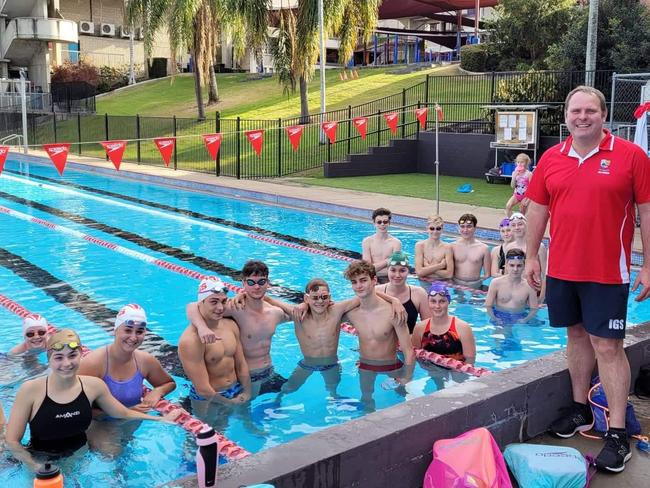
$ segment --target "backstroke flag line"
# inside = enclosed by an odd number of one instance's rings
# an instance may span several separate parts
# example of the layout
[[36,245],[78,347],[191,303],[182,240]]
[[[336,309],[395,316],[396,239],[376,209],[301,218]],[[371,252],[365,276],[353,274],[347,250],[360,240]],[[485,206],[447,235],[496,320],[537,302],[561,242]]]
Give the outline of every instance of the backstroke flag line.
[[1,174],[4,168],[5,162],[7,158],[9,151],[9,147],[7,146],[0,146],[0,174]]
[[222,133],[215,133],[213,134],[207,134],[202,136],[206,147],[210,155],[212,160],[216,161],[222,140]]
[[112,141],[104,141],[100,143],[104,148],[108,157],[112,162],[117,170],[119,171],[123,156],[127,143],[125,140],[114,140]]
[[54,144],[45,144],[42,146],[52,161],[60,175],[62,176],[64,171],[65,166],[67,161],[67,157],[69,152],[70,144],[68,143],[56,143]]
[[170,162],[173,151],[174,151],[176,139],[173,137],[169,138],[155,138],[154,141],[155,145],[157,146],[162,157],[166,167],[169,167]]
[[255,130],[244,132],[256,154],[260,157],[262,151],[263,139],[264,129]]
[[286,131],[289,138],[291,144],[295,152],[297,152],[299,147],[304,128],[301,124],[296,126],[291,126],[286,128]]
[[366,117],[357,117],[353,119],[353,123],[356,129],[359,133],[361,137],[362,140],[365,140],[367,132],[367,126],[368,118]]

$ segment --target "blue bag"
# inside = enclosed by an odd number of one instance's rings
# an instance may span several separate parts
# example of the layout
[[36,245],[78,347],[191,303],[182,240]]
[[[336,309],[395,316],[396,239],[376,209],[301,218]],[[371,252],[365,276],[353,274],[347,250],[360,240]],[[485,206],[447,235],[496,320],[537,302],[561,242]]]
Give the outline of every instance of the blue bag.
[[[604,410],[609,406],[604,391],[597,378],[593,381],[599,385],[592,390],[590,397],[592,410],[594,418],[594,425],[593,429],[598,432],[603,433],[608,430],[608,411]],[[641,426],[635,415],[633,406],[628,400],[626,409],[625,426],[628,436],[637,435],[641,433]]]
[[589,464],[579,451],[570,447],[529,444],[509,444],[504,451],[504,457],[509,468],[521,488],[584,488],[588,486],[590,478],[589,469]]

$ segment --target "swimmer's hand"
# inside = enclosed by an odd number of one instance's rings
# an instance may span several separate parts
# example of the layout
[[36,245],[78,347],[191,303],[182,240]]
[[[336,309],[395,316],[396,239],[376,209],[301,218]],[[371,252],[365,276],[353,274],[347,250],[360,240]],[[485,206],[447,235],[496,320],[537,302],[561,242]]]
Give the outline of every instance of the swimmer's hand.
[[138,405],[142,405],[148,407],[149,409],[153,409],[161,399],[162,397],[161,393],[155,390],[151,390],[143,397],[141,403]]
[[206,344],[212,344],[221,339],[215,332],[205,325],[199,326],[197,324],[197,332],[201,341],[201,343]]
[[131,410],[133,410],[142,413],[146,413],[153,409],[151,407],[143,402],[142,402],[129,408]]
[[303,321],[309,310],[309,305],[303,302],[299,305],[293,307],[292,313],[292,317],[294,321],[301,322]]
[[643,288],[635,299],[635,301],[639,302],[644,300],[650,297],[650,268],[643,266],[639,271],[635,280],[632,290],[634,293],[641,284]]
[[242,310],[245,308],[246,300],[246,294],[245,292],[241,292],[231,299],[228,300],[228,302],[229,306],[236,310]]
[[233,399],[234,401],[234,403],[240,404],[248,402],[250,398],[250,394],[246,393],[242,393]]
[[[524,276],[530,286],[535,290],[540,291],[542,283],[541,280],[541,268],[538,256],[534,256],[528,257],[527,255],[526,259]],[[650,285],[650,279],[649,282]]]
[[406,324],[407,315],[406,311],[403,305],[398,299],[394,298],[391,302],[392,309],[394,317],[395,317],[400,325]]
[[176,419],[178,419],[182,414],[187,413],[186,411],[181,408],[177,408],[162,416],[160,421],[165,423],[172,424],[176,424]]

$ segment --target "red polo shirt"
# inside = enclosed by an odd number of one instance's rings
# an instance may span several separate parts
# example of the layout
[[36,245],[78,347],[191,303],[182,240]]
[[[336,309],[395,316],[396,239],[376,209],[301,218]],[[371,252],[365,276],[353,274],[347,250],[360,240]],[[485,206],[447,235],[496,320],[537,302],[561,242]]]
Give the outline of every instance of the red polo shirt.
[[593,151],[582,161],[572,148],[572,137],[546,151],[541,158],[526,192],[525,196],[535,202],[550,207],[550,243],[548,263],[548,275],[563,280],[612,284],[629,283],[631,250],[635,221],[635,203],[645,203],[650,201],[650,160],[639,146],[606,132],[598,148]]

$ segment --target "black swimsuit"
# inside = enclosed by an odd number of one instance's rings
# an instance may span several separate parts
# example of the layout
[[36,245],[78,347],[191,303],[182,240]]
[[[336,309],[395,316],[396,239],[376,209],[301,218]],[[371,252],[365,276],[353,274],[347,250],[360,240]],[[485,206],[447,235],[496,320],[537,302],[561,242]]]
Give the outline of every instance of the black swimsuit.
[[87,440],[86,433],[92,419],[92,408],[83,388],[83,384],[80,378],[81,392],[73,401],[63,404],[56,402],[49,397],[47,391],[49,378],[46,378],[46,394],[43,402],[34,416],[29,422],[31,438],[29,447],[35,450],[51,453],[59,453],[69,451],[74,451],[85,445]]
[[505,260],[506,262],[505,253],[502,245],[499,246],[498,261],[498,267],[502,275],[504,274],[505,270]]
[[[414,328],[418,320],[419,312],[411,297],[411,286],[407,285],[409,289],[409,299],[402,304],[407,314],[407,324],[409,329],[409,333],[413,333]],[[383,293],[387,294],[387,284]]]

